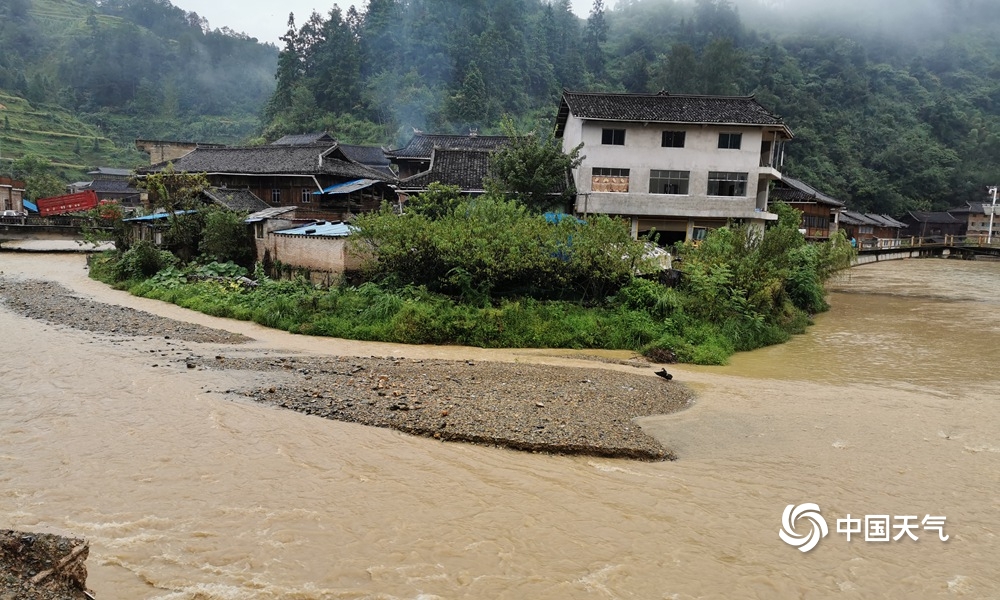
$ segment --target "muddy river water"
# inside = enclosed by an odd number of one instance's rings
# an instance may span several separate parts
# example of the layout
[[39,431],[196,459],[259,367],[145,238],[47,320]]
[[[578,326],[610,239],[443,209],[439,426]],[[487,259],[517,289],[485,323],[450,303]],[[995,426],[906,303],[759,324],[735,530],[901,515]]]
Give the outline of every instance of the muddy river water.
[[[684,413],[643,419],[642,426],[680,456],[676,462],[654,463],[530,454],[426,439],[259,406],[215,392],[239,385],[240,373],[191,370],[152,361],[148,350],[185,351],[162,340],[124,340],[49,325],[0,310],[0,528],[70,534],[91,540],[89,585],[100,599],[166,599],[513,598],[1000,598],[1000,263],[925,259],[859,266],[832,285],[832,310],[788,344],[736,356],[727,367],[672,366],[676,378],[697,390],[698,402]],[[87,279],[81,256],[0,253],[0,272],[59,281],[84,296],[250,335],[248,351],[278,354],[297,352],[535,361],[609,368],[565,353],[393,346],[294,336],[128,296]],[[807,503],[819,507],[789,524],[799,540],[825,522],[830,533],[807,553],[779,539],[784,507]],[[889,541],[877,541],[879,516],[889,517]]]

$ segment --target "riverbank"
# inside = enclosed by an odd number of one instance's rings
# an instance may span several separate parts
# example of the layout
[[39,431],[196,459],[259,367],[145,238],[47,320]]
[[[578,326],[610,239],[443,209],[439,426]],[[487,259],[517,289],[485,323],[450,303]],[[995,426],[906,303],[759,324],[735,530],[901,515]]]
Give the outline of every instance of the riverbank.
[[89,553],[89,545],[83,540],[47,534],[39,534],[0,529],[0,597],[4,600],[82,600],[93,599],[86,589],[87,571],[85,562]]
[[[189,369],[239,370],[254,373],[252,386],[217,391],[324,418],[388,428],[447,441],[461,441],[528,451],[652,460],[672,459],[674,455],[632,422],[639,417],[666,414],[685,409],[693,402],[693,393],[681,383],[651,376],[653,369],[624,372],[600,368],[581,368],[471,361],[423,360],[374,357],[247,357],[215,353],[203,356],[195,353],[175,359]],[[250,340],[246,336],[165,318],[129,308],[100,303],[73,295],[69,290],[53,282],[0,278],[0,297],[12,311],[56,325],[116,336],[153,337],[199,343],[238,345]]]

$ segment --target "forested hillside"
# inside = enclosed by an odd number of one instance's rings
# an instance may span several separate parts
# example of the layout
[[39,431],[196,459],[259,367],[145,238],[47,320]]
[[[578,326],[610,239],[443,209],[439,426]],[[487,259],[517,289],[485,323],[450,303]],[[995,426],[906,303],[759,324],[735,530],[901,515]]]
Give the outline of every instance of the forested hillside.
[[899,214],[909,209],[939,209],[984,197],[984,187],[1000,175],[1000,45],[992,31],[1000,23],[999,4],[992,0],[919,0],[911,2],[758,2],[747,0],[739,7],[725,0],[619,0],[611,10],[597,0],[585,21],[572,15],[568,0],[368,0],[364,11],[333,9],[289,24],[279,59],[276,90],[266,109],[264,135],[269,139],[285,133],[325,129],[356,141],[402,143],[414,127],[439,132],[496,131],[503,113],[513,114],[525,129],[551,125],[561,89],[754,95],[784,118],[796,135],[785,172],[848,202],[853,209]]
[[0,109],[0,150],[6,160],[34,153],[60,166],[59,173],[68,179],[97,164],[131,166],[144,159],[132,145],[136,137],[161,137],[235,143],[257,133],[260,109],[273,91],[277,49],[227,29],[211,29],[203,19],[173,6],[168,0],[3,0],[0,4],[0,89],[9,98]]
[[325,130],[348,142],[396,145],[406,141],[414,128],[441,133],[497,133],[504,115],[513,116],[521,129],[550,129],[561,89],[754,95],[783,118],[796,136],[784,170],[859,209],[899,215],[910,209],[941,209],[984,197],[985,186],[997,184],[1000,171],[1000,4],[994,0],[739,0],[619,0],[610,7],[597,0],[585,19],[572,14],[569,0],[370,0],[345,10],[335,6],[316,14],[291,16],[280,49],[225,29],[212,29],[204,20],[163,0],[4,0],[0,5],[0,88],[20,112],[0,115],[0,153],[5,158],[38,151],[58,163],[79,166],[101,159],[124,167],[139,159],[130,146],[135,137],[159,137],[218,142],[269,141],[283,134]]

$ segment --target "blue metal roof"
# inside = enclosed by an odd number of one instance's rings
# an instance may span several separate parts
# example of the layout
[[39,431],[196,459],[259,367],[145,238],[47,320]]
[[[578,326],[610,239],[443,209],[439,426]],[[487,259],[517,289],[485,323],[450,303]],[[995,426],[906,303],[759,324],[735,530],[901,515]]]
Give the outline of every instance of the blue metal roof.
[[345,194],[369,187],[379,182],[372,179],[358,179],[350,181],[335,184],[324,189],[320,192],[314,192],[315,195],[324,194],[331,194],[335,195],[340,194]]
[[[126,219],[122,220],[128,222],[141,221],[152,221],[165,219],[169,217],[169,213],[164,212]],[[197,211],[192,210],[186,211],[176,211],[172,214],[178,215],[196,213]]]
[[314,224],[286,230],[272,232],[277,235],[295,235],[321,237],[346,237],[357,231],[356,227],[340,222],[333,223],[329,222],[319,222]]

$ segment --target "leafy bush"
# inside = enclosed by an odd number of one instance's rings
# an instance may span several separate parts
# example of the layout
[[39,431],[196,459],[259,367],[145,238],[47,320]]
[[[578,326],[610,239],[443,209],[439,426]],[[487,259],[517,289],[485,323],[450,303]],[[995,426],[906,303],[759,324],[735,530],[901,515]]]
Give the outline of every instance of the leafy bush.
[[113,277],[116,282],[149,278],[164,268],[175,265],[178,260],[169,252],[160,250],[148,240],[142,240],[133,245],[130,249],[123,253],[113,268]]

